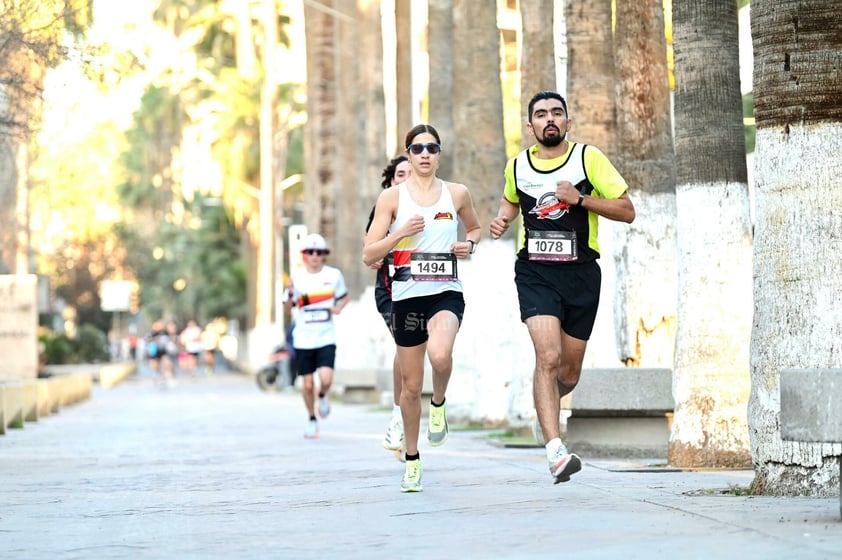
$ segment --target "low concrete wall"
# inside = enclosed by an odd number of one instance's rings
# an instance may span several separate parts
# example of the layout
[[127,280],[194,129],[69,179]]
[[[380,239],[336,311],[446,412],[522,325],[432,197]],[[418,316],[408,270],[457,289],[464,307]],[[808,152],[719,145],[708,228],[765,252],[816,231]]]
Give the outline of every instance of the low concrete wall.
[[101,387],[106,388],[110,388],[119,384],[129,377],[134,376],[137,372],[137,364],[132,362],[127,363],[109,364],[101,366],[96,379]]
[[79,372],[45,379],[30,379],[0,382],[0,434],[5,434],[9,428],[21,429],[28,422],[35,422],[59,411],[61,407],[70,405],[89,398],[91,394],[92,377],[89,373]]
[[40,378],[0,381],[0,435],[6,434],[9,428],[21,429],[29,422],[36,422],[58,412],[63,408],[91,398],[94,381],[107,388],[115,386],[138,371],[136,363],[121,363],[121,364],[56,366],[46,366],[44,373],[47,377]]
[[600,368],[598,369],[583,369],[579,382],[575,389],[561,400],[561,408],[573,411],[575,415],[608,416],[659,416],[674,410],[674,399],[672,393],[672,370],[663,368]]
[[[391,406],[393,399],[393,373],[391,369],[377,369],[373,368],[361,369],[343,369],[335,370],[332,392],[340,396],[345,402],[362,403],[378,403]],[[425,370],[421,396],[432,395],[432,374],[431,370]]]
[[[587,455],[638,457],[666,457],[674,410],[674,399],[672,393],[672,370],[664,368],[594,368],[583,370],[580,381],[575,390],[560,401],[565,421],[561,425],[565,440],[569,447]],[[373,369],[336,369],[332,391],[346,402],[392,404],[392,370]],[[424,395],[432,394],[432,373],[425,370]],[[536,439],[541,440],[540,430],[536,429]]]
[[2,432],[5,433],[7,428],[22,428],[24,424],[25,397],[22,383],[17,381],[2,381],[0,385],[0,406],[2,410],[3,423]]
[[[595,368],[583,370],[578,385],[572,392],[561,399],[562,419],[562,438],[571,450],[590,456],[656,457],[666,457],[672,425],[674,402],[672,394],[672,370],[663,368]],[[536,439],[543,439],[536,427]]]

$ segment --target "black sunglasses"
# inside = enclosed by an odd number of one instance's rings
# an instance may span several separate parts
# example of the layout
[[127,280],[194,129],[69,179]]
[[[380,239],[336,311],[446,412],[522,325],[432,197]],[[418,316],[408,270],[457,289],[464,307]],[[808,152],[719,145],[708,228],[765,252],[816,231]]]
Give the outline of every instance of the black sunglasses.
[[430,155],[434,155],[439,153],[441,149],[441,145],[437,143],[414,143],[407,147],[408,151],[415,155],[419,155],[426,149]]
[[309,256],[316,255],[321,256],[329,254],[329,250],[315,249],[304,249],[302,252],[307,255],[311,255]]

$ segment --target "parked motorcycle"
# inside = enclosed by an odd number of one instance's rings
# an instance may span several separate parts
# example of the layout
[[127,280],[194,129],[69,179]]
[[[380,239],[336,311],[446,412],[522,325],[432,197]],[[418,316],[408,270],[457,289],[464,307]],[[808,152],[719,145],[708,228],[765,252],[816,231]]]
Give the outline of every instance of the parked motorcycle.
[[281,391],[292,387],[294,380],[293,372],[295,371],[294,356],[294,351],[287,348],[286,345],[279,345],[274,348],[267,364],[260,369],[257,373],[256,378],[257,385],[262,391],[273,392]]

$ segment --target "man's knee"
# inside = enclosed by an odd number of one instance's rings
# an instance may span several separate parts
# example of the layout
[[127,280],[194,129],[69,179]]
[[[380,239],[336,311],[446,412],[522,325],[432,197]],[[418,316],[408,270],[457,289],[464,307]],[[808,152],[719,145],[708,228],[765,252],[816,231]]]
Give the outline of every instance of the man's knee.
[[536,363],[539,370],[553,370],[561,365],[561,351],[557,348],[548,348],[536,353]]
[[573,391],[578,383],[578,381],[571,384],[566,383],[559,380],[557,383],[559,391],[559,397],[563,397]]
[[557,380],[560,393],[562,396],[571,392],[579,382],[581,373],[581,365],[577,366],[569,364],[562,364]]

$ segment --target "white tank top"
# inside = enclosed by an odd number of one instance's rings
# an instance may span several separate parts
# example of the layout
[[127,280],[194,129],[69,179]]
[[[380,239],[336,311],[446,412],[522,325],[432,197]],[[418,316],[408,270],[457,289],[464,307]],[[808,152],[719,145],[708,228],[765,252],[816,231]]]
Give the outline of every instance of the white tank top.
[[410,270],[410,262],[412,253],[442,253],[451,254],[451,246],[457,241],[458,229],[458,217],[448,185],[442,180],[441,195],[437,202],[428,207],[419,205],[413,200],[405,181],[398,186],[399,196],[397,214],[393,223],[390,227],[391,234],[413,216],[420,215],[424,218],[425,230],[419,234],[402,239],[392,251],[395,269],[395,274],[392,284],[392,300],[397,301],[411,298],[438,294],[447,291],[462,291],[461,280],[435,281],[418,281],[413,279]]

